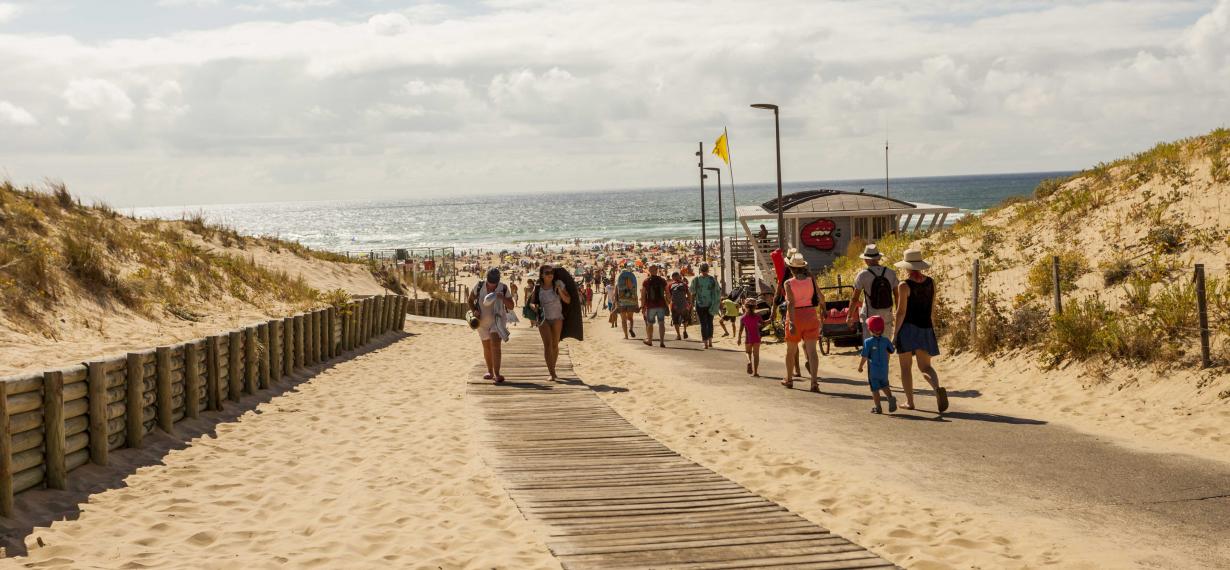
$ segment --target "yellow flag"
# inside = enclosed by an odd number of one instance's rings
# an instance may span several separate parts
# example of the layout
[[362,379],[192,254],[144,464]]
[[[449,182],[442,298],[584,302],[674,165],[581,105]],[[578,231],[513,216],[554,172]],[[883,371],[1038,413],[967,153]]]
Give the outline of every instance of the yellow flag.
[[712,154],[722,158],[725,163],[729,164],[730,160],[727,139],[727,135],[724,129],[723,133],[716,141]]

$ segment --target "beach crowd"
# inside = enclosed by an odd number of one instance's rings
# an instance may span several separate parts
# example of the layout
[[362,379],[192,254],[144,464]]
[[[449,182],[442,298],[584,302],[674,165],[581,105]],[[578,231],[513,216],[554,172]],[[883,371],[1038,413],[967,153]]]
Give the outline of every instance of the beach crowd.
[[689,328],[697,325],[703,350],[712,349],[716,327],[744,350],[746,375],[761,377],[760,347],[771,336],[786,344],[782,385],[791,389],[796,379],[807,379],[810,391],[820,393],[822,363],[817,348],[823,337],[840,334],[861,342],[859,372],[865,371],[874,402],[873,413],[896,412],[899,405],[889,385],[890,364],[895,354],[905,401],[900,407],[915,410],[913,383],[915,366],[935,393],[938,413],[948,409],[947,396],[931,360],[940,353],[934,327],[936,283],[926,272],[930,266],[920,251],[910,249],[892,267],[881,264],[882,255],[872,243],[860,255],[866,266],[856,276],[849,299],[826,299],[802,254],[793,248],[781,254],[776,285],[756,293],[750,285],[725,287],[706,258],[717,257],[716,248],[689,241],[560,246],[529,245],[517,252],[461,252],[459,270],[478,279],[468,291],[469,321],[480,337],[489,380],[503,384],[500,347],[521,320],[538,330],[543,344],[543,355],[551,380],[555,380],[561,339],[584,340],[584,324],[605,313],[608,326],[620,329],[625,340],[665,348],[668,331],[678,340],[690,339]]

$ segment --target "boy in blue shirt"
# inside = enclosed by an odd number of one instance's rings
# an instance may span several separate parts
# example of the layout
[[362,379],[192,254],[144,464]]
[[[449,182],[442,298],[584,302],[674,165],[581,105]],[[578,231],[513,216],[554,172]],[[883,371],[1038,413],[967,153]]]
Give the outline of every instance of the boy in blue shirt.
[[873,396],[874,407],[871,412],[877,414],[882,414],[880,398],[881,390],[887,399],[890,413],[897,411],[897,402],[890,389],[888,380],[889,360],[889,354],[896,352],[893,343],[883,337],[885,323],[881,316],[873,315],[867,319],[866,324],[871,336],[864,341],[858,371],[862,372],[865,365],[869,363],[868,370],[868,379]]

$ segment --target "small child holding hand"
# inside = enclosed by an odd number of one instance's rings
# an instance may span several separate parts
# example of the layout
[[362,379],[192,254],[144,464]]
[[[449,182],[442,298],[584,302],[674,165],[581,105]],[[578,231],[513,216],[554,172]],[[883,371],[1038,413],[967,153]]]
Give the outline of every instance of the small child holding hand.
[[873,396],[874,407],[871,412],[877,414],[882,414],[881,401],[881,391],[888,400],[889,414],[897,411],[897,402],[890,389],[888,380],[889,362],[889,354],[896,352],[893,343],[883,337],[885,327],[884,318],[874,315],[867,319],[866,324],[871,335],[864,343],[861,353],[861,358],[858,371],[862,373],[864,365],[868,365],[868,379]]

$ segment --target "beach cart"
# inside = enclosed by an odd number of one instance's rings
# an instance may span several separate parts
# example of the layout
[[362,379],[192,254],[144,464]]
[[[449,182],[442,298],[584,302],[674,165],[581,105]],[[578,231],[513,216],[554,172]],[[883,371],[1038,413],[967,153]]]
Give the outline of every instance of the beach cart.
[[820,288],[826,299],[821,317],[821,336],[820,349],[822,354],[829,355],[832,345],[851,347],[862,345],[862,324],[857,318],[853,324],[848,324],[847,320],[849,313],[849,300],[854,292],[854,287],[847,285]]

